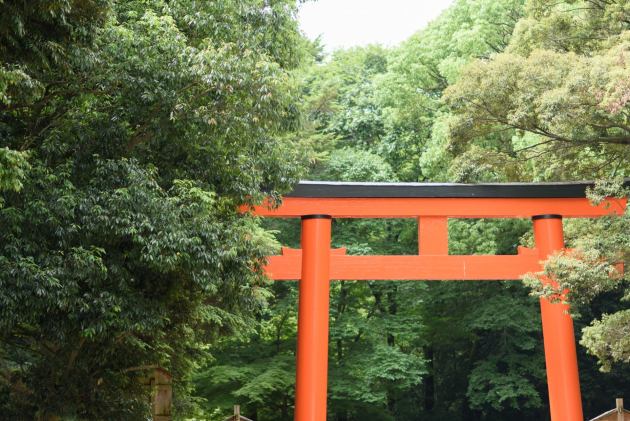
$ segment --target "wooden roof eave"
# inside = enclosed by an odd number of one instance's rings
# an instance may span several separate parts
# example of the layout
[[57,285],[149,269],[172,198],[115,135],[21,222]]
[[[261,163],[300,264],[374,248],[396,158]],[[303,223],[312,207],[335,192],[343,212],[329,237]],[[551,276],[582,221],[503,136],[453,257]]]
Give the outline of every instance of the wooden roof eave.
[[[608,411],[590,420],[591,421],[601,421],[605,419],[607,417],[614,414],[618,413],[618,409],[614,407],[614,409]],[[624,414],[630,414],[630,411],[624,408],[622,410]]]

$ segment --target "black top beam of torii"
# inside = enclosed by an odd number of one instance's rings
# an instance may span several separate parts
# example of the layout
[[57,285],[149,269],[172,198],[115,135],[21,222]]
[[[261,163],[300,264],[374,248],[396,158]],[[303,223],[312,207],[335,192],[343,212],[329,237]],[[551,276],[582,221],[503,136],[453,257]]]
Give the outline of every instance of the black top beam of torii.
[[[453,183],[408,183],[386,182],[347,182],[325,181],[302,181],[283,197],[336,198],[477,198],[581,198],[586,197],[586,189],[594,187],[595,181],[575,181],[528,183],[477,183],[473,184]],[[623,187],[630,187],[630,178],[626,178]]]

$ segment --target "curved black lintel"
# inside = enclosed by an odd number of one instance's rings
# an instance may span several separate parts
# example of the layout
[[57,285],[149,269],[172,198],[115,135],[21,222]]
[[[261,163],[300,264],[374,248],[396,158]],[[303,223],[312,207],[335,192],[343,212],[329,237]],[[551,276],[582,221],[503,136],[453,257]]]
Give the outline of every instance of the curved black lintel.
[[[283,196],[288,197],[319,198],[582,198],[586,197],[586,188],[594,186],[594,181],[582,181],[534,183],[491,183],[469,184],[447,183],[378,183],[313,181],[302,181],[288,194]],[[623,184],[630,188],[630,178]]]

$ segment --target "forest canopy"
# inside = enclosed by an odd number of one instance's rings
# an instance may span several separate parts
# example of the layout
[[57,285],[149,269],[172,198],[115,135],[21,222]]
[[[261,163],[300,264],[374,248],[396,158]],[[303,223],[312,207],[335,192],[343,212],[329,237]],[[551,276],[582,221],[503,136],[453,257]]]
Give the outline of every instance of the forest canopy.
[[[61,420],[140,419],[150,413],[140,368],[155,363],[175,374],[174,419],[224,420],[235,404],[253,421],[286,420],[293,418],[298,291],[296,282],[269,282],[262,270],[266,258],[283,246],[300,248],[299,220],[259,220],[246,211],[269,196],[273,207],[298,180],[401,182],[472,182],[601,180],[588,194],[594,204],[609,196],[626,197],[622,179],[630,175],[630,73],[630,1],[456,0],[441,15],[396,47],[370,45],[327,52],[320,39],[308,40],[299,30],[295,0],[164,1],[72,0],[0,1],[0,259],[0,413],[11,419]],[[549,416],[539,297],[557,297],[557,290],[540,282],[541,274],[530,274],[522,281],[429,282],[331,281],[328,413],[333,420],[546,420]],[[585,416],[591,418],[605,411],[630,388],[630,304],[630,274],[617,268],[630,258],[630,216],[563,221],[567,246],[578,251],[553,256],[542,271],[567,289],[574,319]],[[332,248],[346,247],[349,255],[418,254],[416,220],[334,219]],[[516,219],[453,219],[448,222],[449,254],[515,254],[519,245],[533,247],[532,221]]]
[[219,337],[250,326],[254,312],[265,303],[264,278],[260,269],[269,250],[264,233],[238,208],[266,198],[260,186],[275,184],[274,196],[299,180],[303,172],[300,154],[277,139],[298,125],[298,96],[290,72],[301,62],[303,41],[298,31],[293,1],[173,1],[41,1],[5,1],[0,3],[0,184],[0,239],[0,413],[11,419],[141,419],[148,409],[135,367],[158,364],[185,379],[176,383],[177,409],[182,417],[191,406],[186,376],[208,356],[207,345]]

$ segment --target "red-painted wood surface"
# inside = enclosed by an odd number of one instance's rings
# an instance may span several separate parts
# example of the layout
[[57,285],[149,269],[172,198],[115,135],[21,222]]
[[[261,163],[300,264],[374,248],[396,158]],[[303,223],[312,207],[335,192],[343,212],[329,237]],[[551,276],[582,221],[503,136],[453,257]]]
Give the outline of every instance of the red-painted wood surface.
[[268,217],[299,217],[310,214],[328,214],[335,218],[414,218],[423,216],[457,218],[530,218],[535,215],[550,214],[558,214],[566,218],[576,218],[597,217],[614,212],[623,213],[626,203],[626,199],[613,200],[609,209],[602,205],[595,207],[585,198],[314,198],[284,197],[282,206],[274,211],[262,206],[255,207],[255,214]]
[[331,253],[331,219],[316,215],[319,217],[302,220],[302,254],[296,257],[301,261],[301,271],[299,289],[298,316],[297,359],[296,370],[295,413],[295,421],[326,421],[329,312],[329,273]]
[[[552,421],[582,421],[583,417],[573,321],[570,315],[565,312],[569,310],[569,305],[551,303],[546,299],[541,299],[541,311],[545,354],[551,416]],[[558,218],[534,219],[534,234],[536,247],[539,251],[540,260],[545,260],[556,251],[563,249],[564,245],[562,219]]]
[[[540,270],[539,255],[488,256],[481,255],[465,256],[431,255],[407,256],[350,256],[330,255],[330,280],[493,280],[518,279],[524,274]],[[290,255],[288,256],[271,256],[266,267],[267,272],[271,278],[278,281],[285,280],[299,280],[301,275],[301,255]]]
[[418,220],[418,234],[419,254],[424,255],[448,255],[448,242],[447,217],[420,217]]

